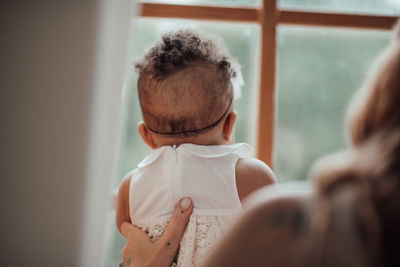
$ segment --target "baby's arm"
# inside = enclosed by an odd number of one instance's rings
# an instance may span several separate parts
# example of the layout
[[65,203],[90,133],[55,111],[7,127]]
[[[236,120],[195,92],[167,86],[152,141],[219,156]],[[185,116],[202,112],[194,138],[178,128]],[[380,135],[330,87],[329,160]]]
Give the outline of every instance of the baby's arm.
[[275,183],[275,177],[272,171],[266,164],[261,161],[257,159],[251,158],[242,158],[244,159],[239,159],[236,165],[236,183],[240,199],[242,202],[244,198],[254,191],[264,186],[270,185]]
[[123,179],[118,192],[117,208],[116,213],[116,225],[121,234],[121,226],[123,222],[127,222],[131,223],[130,217],[129,206],[129,192],[131,177],[131,175],[130,175]]

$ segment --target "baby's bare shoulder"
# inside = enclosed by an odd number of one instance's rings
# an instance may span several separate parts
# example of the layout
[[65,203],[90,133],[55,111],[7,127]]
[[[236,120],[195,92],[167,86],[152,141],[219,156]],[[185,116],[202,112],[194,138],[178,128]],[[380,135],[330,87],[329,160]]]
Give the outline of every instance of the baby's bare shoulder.
[[263,162],[257,159],[249,158],[245,158],[238,160],[235,171],[236,177],[236,183],[239,194],[239,198],[242,200],[243,199],[252,192],[264,186],[270,185],[275,183],[275,177],[270,167]]

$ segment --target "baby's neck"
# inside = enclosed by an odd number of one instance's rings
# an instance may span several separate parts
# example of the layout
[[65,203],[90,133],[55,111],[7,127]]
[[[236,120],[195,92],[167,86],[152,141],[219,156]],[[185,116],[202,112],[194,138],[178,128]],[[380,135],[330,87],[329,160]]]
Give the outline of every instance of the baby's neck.
[[205,133],[193,136],[183,137],[172,137],[158,136],[156,137],[156,141],[159,146],[171,146],[175,145],[178,146],[185,143],[189,143],[194,144],[207,146],[210,145],[225,145],[229,143],[218,135],[213,133],[214,132],[208,132],[206,133]]

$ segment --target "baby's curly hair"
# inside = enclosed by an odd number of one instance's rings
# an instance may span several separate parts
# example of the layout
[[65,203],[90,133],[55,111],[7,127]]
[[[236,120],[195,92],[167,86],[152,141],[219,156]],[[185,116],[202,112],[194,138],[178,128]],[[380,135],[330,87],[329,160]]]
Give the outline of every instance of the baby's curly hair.
[[210,125],[217,121],[229,108],[232,102],[234,92],[231,80],[236,77],[237,73],[235,62],[229,62],[229,55],[217,39],[204,36],[192,30],[179,30],[162,35],[161,40],[148,50],[143,59],[137,62],[135,66],[139,74],[137,87],[143,118],[147,127],[155,132],[169,134],[194,132]]

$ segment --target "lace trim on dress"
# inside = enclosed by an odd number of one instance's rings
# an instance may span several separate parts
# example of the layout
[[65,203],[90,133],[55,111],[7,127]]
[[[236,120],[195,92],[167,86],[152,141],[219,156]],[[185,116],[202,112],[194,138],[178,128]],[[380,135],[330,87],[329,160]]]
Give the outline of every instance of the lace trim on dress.
[[[171,266],[182,267],[199,266],[207,257],[209,253],[216,243],[219,238],[229,229],[238,216],[237,215],[219,216],[215,216],[196,214],[192,214],[180,244],[180,248],[177,257],[177,261]],[[144,229],[152,240],[156,240],[160,238],[164,232],[169,222],[163,222],[165,223],[156,224],[151,227]]]

